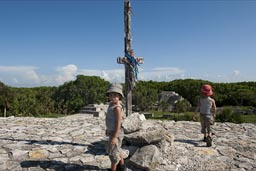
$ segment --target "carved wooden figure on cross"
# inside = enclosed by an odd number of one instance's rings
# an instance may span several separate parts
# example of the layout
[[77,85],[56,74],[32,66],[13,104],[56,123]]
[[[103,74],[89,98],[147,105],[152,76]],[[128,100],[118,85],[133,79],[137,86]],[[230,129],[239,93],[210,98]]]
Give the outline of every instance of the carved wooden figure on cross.
[[144,63],[144,59],[141,57],[134,57],[134,52],[132,49],[127,52],[125,50],[125,56],[123,57],[119,57],[117,58],[117,62],[120,64],[125,64],[126,67],[125,68],[126,73],[127,73],[125,77],[126,77],[126,84],[129,84],[130,89],[132,90],[134,88],[135,84],[135,83],[138,79],[138,71],[139,73],[138,67],[139,65]]
[[[136,60],[138,64],[143,64],[144,62],[144,58],[142,57],[135,57],[134,55],[134,51],[132,50],[129,51],[131,52],[127,53],[134,58],[136,59],[134,60]],[[118,57],[117,59],[117,63],[122,64],[128,63],[127,57],[123,56],[125,57]]]

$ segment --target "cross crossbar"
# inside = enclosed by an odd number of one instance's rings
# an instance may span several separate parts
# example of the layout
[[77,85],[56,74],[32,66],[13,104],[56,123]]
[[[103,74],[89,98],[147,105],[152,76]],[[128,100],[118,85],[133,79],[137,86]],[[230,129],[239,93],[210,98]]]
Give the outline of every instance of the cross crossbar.
[[[117,59],[117,63],[120,64],[124,64],[129,63],[129,62],[127,58],[128,57],[118,57]],[[144,62],[144,58],[142,57],[135,57],[136,60],[138,64],[143,64]]]

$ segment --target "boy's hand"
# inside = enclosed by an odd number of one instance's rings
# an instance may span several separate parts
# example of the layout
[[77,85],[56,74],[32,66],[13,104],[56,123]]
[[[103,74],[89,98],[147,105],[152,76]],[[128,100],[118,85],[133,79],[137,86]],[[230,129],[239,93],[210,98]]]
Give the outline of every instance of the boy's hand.
[[194,115],[193,118],[194,121],[198,120],[197,119],[197,115]]
[[113,145],[117,144],[117,140],[118,142],[117,137],[113,137],[111,141],[112,146]]
[[105,133],[106,136],[109,136],[108,130],[106,130]]

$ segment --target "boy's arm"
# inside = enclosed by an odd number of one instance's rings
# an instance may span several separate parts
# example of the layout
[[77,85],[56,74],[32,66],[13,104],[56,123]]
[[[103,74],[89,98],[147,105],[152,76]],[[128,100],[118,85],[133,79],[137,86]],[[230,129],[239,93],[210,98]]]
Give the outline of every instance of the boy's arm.
[[197,116],[197,113],[200,107],[200,102],[198,100],[197,106],[194,113],[193,118],[193,120],[196,120]]
[[117,107],[114,109],[114,113],[115,111],[117,121],[116,126],[115,132],[113,136],[113,139],[111,140],[112,142],[112,144],[116,144],[117,142],[117,138],[118,138],[121,127],[122,112],[121,114],[122,110],[121,107]]
[[214,99],[212,100],[213,114],[214,119],[216,117],[217,109],[216,104]]

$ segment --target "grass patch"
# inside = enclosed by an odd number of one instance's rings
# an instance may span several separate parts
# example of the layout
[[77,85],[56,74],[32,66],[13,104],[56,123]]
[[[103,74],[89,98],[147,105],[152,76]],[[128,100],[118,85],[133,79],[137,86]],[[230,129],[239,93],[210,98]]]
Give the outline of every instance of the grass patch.
[[66,116],[67,115],[59,114],[41,114],[34,117],[43,118],[57,118]]
[[153,118],[152,119],[168,120],[181,121],[192,121],[193,119],[194,112],[190,112],[178,113],[169,112],[153,111],[149,111],[146,113],[151,113],[153,114]]
[[[154,111],[149,111],[146,113],[152,113],[153,115],[154,116],[150,119],[170,120],[179,121],[193,121],[193,118],[194,112],[175,113],[168,112]],[[218,114],[216,120],[218,122],[224,122],[243,123],[251,123],[256,124],[256,114],[251,115],[233,114],[232,114],[228,111],[221,114]],[[200,121],[200,116],[198,113],[197,121]]]
[[252,123],[256,124],[256,114],[252,115],[241,115],[242,122],[245,123]]

